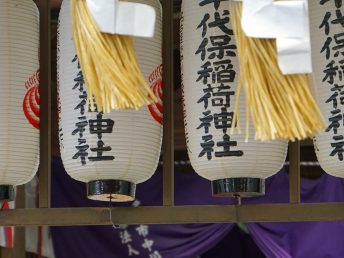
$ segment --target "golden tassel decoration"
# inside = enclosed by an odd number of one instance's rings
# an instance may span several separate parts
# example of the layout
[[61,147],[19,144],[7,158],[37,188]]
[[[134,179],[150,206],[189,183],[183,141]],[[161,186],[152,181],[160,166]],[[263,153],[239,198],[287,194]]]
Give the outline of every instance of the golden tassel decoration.
[[96,102],[98,111],[108,112],[112,109],[137,109],[143,106],[157,101],[157,99],[144,78],[141,72],[131,37],[123,35],[114,35],[100,32],[88,8],[85,0],[72,0],[71,5],[72,27],[73,37],[77,55],[80,63],[88,93],[88,98],[91,104],[91,109],[94,109],[94,101]]
[[288,75],[283,75],[278,66],[276,43],[274,39],[260,39],[247,37],[241,28],[242,3],[238,2],[230,1],[230,5],[231,21],[233,26],[233,30],[236,40],[240,66],[240,74],[233,121],[235,126],[239,121],[238,112],[240,90],[244,87],[246,102],[246,137],[248,140],[249,134],[248,127],[251,117],[253,126],[255,129],[255,138],[262,140],[272,140],[276,139],[291,140],[301,140],[309,137],[313,137],[325,128],[325,122],[320,110],[313,97],[308,84],[308,78],[306,74]]

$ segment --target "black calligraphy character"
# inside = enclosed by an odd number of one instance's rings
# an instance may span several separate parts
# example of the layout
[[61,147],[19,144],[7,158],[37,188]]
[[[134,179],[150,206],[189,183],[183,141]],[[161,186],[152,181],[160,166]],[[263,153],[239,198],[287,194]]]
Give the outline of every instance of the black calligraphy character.
[[218,28],[224,33],[228,35],[233,35],[233,31],[226,26],[227,25],[229,24],[229,12],[228,10],[224,10],[223,14],[224,18],[221,18],[220,14],[219,12],[215,12],[214,16],[215,20],[209,23],[209,28]]
[[90,133],[93,134],[98,134],[98,137],[100,137],[100,134],[105,133],[112,133],[114,124],[114,121],[110,119],[103,119],[103,113],[98,113],[97,118],[98,119],[93,120],[89,120],[90,128]]
[[198,77],[196,81],[198,82],[202,80],[203,82],[203,84],[208,84],[208,78],[210,78],[213,71],[213,69],[210,62],[208,61],[202,65],[202,66],[200,67],[204,69],[200,70],[197,71]]
[[83,91],[81,95],[79,95],[79,99],[81,100],[78,105],[73,109],[76,110],[80,109],[80,114],[83,115],[84,115],[85,111],[85,106],[87,102],[87,95],[86,91]]
[[84,88],[84,79],[83,75],[81,71],[79,71],[76,78],[74,80],[75,83],[72,89],[74,90],[78,88],[79,91],[82,92],[83,92]]
[[105,156],[104,157],[103,152],[111,151],[113,149],[109,146],[105,146],[104,142],[102,140],[98,140],[96,148],[91,148],[91,151],[97,153],[97,156],[95,157],[89,157],[89,160],[92,161],[101,161],[110,160],[114,160],[114,156]]
[[225,157],[234,156],[238,157],[243,156],[243,151],[239,150],[235,151],[230,150],[231,147],[235,147],[237,146],[237,142],[236,141],[232,141],[230,140],[230,136],[226,134],[224,134],[223,137],[223,141],[217,142],[217,146],[223,148],[223,151],[221,151],[215,152],[215,157]]
[[203,142],[200,143],[201,148],[202,146],[202,151],[200,152],[199,157],[204,157],[202,156],[207,155],[207,159],[210,160],[212,159],[212,153],[214,150],[214,146],[215,144],[213,140],[212,141],[213,137],[212,135],[206,135],[202,137]]
[[328,37],[323,46],[320,52],[320,53],[324,53],[322,52],[326,51],[326,59],[328,60],[330,57],[331,52],[330,45],[332,41],[332,38],[330,37]]
[[327,103],[328,103],[332,102],[333,108],[337,108],[338,104],[337,98],[338,96],[338,92],[334,92],[331,96],[326,102]]
[[81,67],[79,62],[78,59],[77,55],[76,54],[72,60],[72,63],[76,62],[77,61],[78,61],[77,66],[78,69],[82,68]]
[[223,59],[225,60],[220,60],[213,63],[214,67],[214,70],[212,74],[212,82],[215,83],[226,83],[233,82],[235,79],[236,73],[234,69],[233,71],[233,66],[230,59]]
[[211,111],[209,110],[205,112],[203,112],[203,117],[198,119],[202,122],[201,123],[197,128],[198,130],[202,128],[204,128],[204,131],[206,134],[209,133],[209,127],[211,127],[211,123],[213,120],[213,116],[211,115]]
[[[213,91],[212,106],[229,108],[231,104],[230,105],[230,97],[235,95],[235,92],[230,90],[231,87],[228,85],[220,84],[220,86],[218,87],[214,87]],[[215,89],[217,90],[215,93]]]
[[341,95],[340,98],[340,104],[343,105],[344,105],[344,90],[343,92],[344,85],[342,85],[334,84],[334,87],[331,88],[331,91],[335,92]]
[[86,129],[85,129],[88,124],[87,119],[86,121],[86,116],[81,116],[83,117],[78,117],[79,122],[78,122],[75,124],[76,128],[72,133],[72,135],[74,135],[79,134],[79,138],[82,138],[83,137],[83,133],[84,133]]
[[227,132],[227,129],[231,128],[233,119],[233,112],[228,112],[226,108],[224,107],[221,108],[221,113],[218,113],[214,114],[214,125],[216,129],[222,129],[224,134]]
[[324,70],[325,75],[322,81],[325,82],[327,80],[328,83],[333,84],[334,82],[334,80],[337,75],[338,69],[339,69],[338,66],[333,66],[335,65],[335,61],[333,60],[328,64],[326,65],[327,69]]
[[330,32],[330,29],[329,20],[331,16],[331,12],[326,12],[326,13],[320,26],[319,27],[320,30],[321,28],[325,27],[325,33],[327,36]]
[[208,43],[208,38],[203,38],[203,39],[200,45],[195,53],[195,55],[201,54],[201,60],[204,61],[206,56],[206,47]]
[[80,146],[75,146],[75,147],[78,151],[72,158],[72,159],[76,159],[80,158],[81,159],[81,163],[82,165],[86,165],[86,158],[88,155],[87,151],[89,147],[89,145],[78,145]]
[[343,119],[343,114],[342,116],[341,111],[340,109],[336,109],[331,111],[332,117],[331,117],[328,119],[330,123],[330,124],[326,130],[326,132],[330,132],[333,129],[334,134],[337,134],[338,128],[340,127],[340,123]]
[[331,147],[333,147],[334,148],[330,154],[330,156],[335,156],[337,155],[339,160],[342,161],[343,161],[344,143],[343,139],[344,139],[343,135],[339,135],[337,136],[333,136],[333,138],[336,142],[331,143]]
[[207,21],[209,20],[210,16],[208,13],[206,13],[203,18],[199,25],[198,24],[197,29],[202,28],[202,37],[204,38],[206,36],[207,30]]
[[210,47],[206,50],[212,54],[209,55],[209,59],[215,59],[213,58],[223,59],[224,56],[236,56],[236,54],[234,50],[236,50],[236,46],[233,44],[229,44],[231,40],[231,37],[227,35],[219,35],[217,36],[211,36],[210,39],[212,47]]
[[196,102],[199,104],[203,102],[204,104],[204,109],[207,110],[209,101],[210,96],[211,98],[212,89],[211,84],[207,84],[207,88],[205,88],[203,89],[204,95]]

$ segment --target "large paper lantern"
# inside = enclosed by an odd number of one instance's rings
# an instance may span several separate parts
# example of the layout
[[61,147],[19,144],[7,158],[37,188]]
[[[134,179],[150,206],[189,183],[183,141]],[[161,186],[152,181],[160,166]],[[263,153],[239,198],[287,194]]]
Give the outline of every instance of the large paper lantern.
[[[234,38],[230,23],[230,17],[227,1],[192,1],[184,0],[182,4],[181,33],[181,47],[184,112],[188,153],[192,166],[199,175],[212,181],[213,194],[218,196],[233,195],[252,195],[264,193],[264,179],[278,171],[284,163],[286,154],[286,142],[278,141],[264,142],[253,140],[254,134],[252,124],[249,128],[251,137],[248,142],[245,142],[245,132],[229,134],[234,112],[234,101],[237,95],[237,85],[239,76],[238,63]],[[246,123],[245,119],[246,115],[244,106],[240,106],[240,122],[245,129]]]
[[0,5],[0,108],[1,109],[0,116],[0,186],[1,199],[13,198],[13,186],[24,184],[32,179],[37,170],[39,159],[39,43],[39,24],[38,11],[35,3],[31,0],[1,0]]
[[343,18],[344,12],[344,7],[342,1],[309,1],[310,13],[311,35],[313,70],[313,77],[316,87],[316,92],[321,111],[326,120],[327,126],[326,130],[315,138],[315,150],[321,167],[330,174],[337,176],[344,177],[344,121],[343,117],[344,107],[344,22]]
[[[111,199],[117,201],[129,201],[134,199],[135,193],[135,185],[150,178],[156,169],[160,154],[162,133],[162,125],[161,102],[139,110],[115,111],[109,113],[91,112],[87,99],[87,94],[83,76],[73,44],[71,33],[70,0],[65,0],[62,5],[59,19],[58,40],[59,121],[60,129],[60,146],[63,163],[67,172],[72,178],[87,183],[88,196],[90,199],[107,201]],[[162,75],[161,40],[162,34],[160,4],[157,0],[146,0],[141,2],[152,6],[156,9],[157,19],[154,38],[135,38],[134,43],[138,59],[143,73],[156,95],[162,97]]]

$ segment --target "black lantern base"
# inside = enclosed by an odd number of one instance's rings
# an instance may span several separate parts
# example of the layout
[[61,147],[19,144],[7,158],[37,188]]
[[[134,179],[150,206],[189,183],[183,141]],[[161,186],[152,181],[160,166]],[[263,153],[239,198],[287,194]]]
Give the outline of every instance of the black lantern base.
[[0,201],[6,201],[4,200],[10,201],[14,201],[15,199],[15,187],[11,185],[0,185]]
[[124,202],[134,201],[135,197],[136,185],[130,182],[121,180],[94,180],[96,181],[91,181],[87,183],[87,194],[89,199],[94,200],[103,201]]
[[213,196],[218,197],[249,197],[260,196],[265,194],[265,180],[260,178],[227,178],[223,179],[212,181],[212,188]]

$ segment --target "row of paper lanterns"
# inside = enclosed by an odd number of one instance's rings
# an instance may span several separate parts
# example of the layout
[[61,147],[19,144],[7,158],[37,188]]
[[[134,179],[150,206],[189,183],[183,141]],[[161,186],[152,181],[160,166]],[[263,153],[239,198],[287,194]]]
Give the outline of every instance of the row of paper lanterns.
[[[226,43],[235,44],[231,29],[227,1],[220,1],[218,6],[212,2],[202,5],[195,1],[183,1],[181,21],[181,50],[185,128],[189,158],[194,169],[199,175],[212,181],[213,193],[220,196],[233,191],[244,195],[246,191],[258,193],[264,192],[263,180],[278,171],[283,165],[286,157],[287,143],[282,141],[263,142],[254,140],[245,141],[245,134],[231,133],[230,129],[239,71],[237,56],[222,56]],[[149,179],[156,169],[160,155],[162,132],[162,102],[134,111],[114,111],[108,114],[95,111],[90,113],[83,77],[73,44],[71,32],[70,0],[64,0],[60,13],[58,35],[58,78],[60,141],[61,156],[66,170],[74,179],[87,183],[89,199],[126,201],[134,199],[135,185]],[[34,176],[37,170],[39,159],[39,33],[37,8],[31,0],[3,0],[0,4],[0,34],[7,36],[0,37],[0,70],[1,100],[0,173],[1,190],[8,198],[14,186],[24,184]],[[333,90],[323,81],[325,69],[329,61],[322,49],[326,38],[338,35],[340,27],[333,26],[327,35],[319,33],[319,27],[326,12],[335,6],[323,5],[311,0],[310,6],[311,14],[312,33],[315,79],[321,109],[331,128],[316,138],[316,152],[320,163],[326,172],[343,178],[342,165],[344,127],[341,108],[344,103],[341,89]],[[142,72],[157,95],[162,97],[162,61],[161,57],[162,35],[161,7],[158,0],[135,0],[152,6],[156,9],[157,19],[154,38],[134,38],[134,44]],[[333,118],[336,114],[342,117],[333,131]],[[240,110],[241,123],[245,124],[245,110],[241,105]],[[339,79],[335,79],[333,84],[341,85]],[[334,55],[333,60],[339,61],[339,57]],[[250,126],[251,136],[254,130]]]

